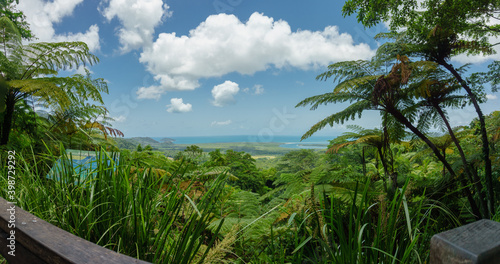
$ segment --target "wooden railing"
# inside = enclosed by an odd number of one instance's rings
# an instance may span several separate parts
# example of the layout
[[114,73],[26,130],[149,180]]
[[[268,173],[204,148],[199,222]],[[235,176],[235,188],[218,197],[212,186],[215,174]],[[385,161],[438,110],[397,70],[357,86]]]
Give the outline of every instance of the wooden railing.
[[451,264],[455,263],[466,264],[500,264],[500,223],[489,220],[481,220],[476,222],[434,235],[431,240],[430,257],[430,264]]
[[95,264],[100,263],[119,264],[128,263],[147,264],[148,262],[138,260],[102,247],[69,233],[43,220],[38,218],[0,197],[0,253],[10,264],[14,264],[18,263],[23,264],[30,263],[28,264],[48,263],[46,264],[90,263]]

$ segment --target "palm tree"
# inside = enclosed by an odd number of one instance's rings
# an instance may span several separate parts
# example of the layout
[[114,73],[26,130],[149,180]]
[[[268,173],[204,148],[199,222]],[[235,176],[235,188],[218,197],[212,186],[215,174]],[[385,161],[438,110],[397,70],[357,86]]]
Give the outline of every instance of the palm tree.
[[15,104],[29,96],[33,96],[50,105],[66,109],[72,102],[71,98],[76,96],[92,100],[102,104],[101,92],[108,93],[107,86],[102,82],[94,82],[81,75],[75,75],[68,77],[57,77],[58,70],[64,70],[97,63],[99,58],[91,54],[86,44],[82,42],[34,43],[25,45],[21,44],[21,35],[14,24],[7,16],[0,17],[0,76],[3,83],[0,87],[0,95],[4,95],[1,101],[6,103],[0,109],[3,114],[1,120],[0,145],[8,144]]
[[[432,141],[418,128],[413,124],[419,120],[418,110],[420,106],[414,100],[412,95],[413,91],[408,84],[412,71],[430,63],[423,61],[411,63],[407,56],[397,56],[397,60],[388,74],[381,74],[380,61],[350,61],[335,63],[329,66],[329,71],[319,75],[317,79],[325,80],[332,77],[338,83],[332,92],[307,98],[300,102],[296,107],[310,105],[312,111],[322,104],[348,102],[352,103],[341,111],[331,115],[315,124],[303,135],[302,140],[310,136],[327,125],[333,126],[334,123],[341,123],[360,115],[366,110],[377,110],[381,112],[383,118],[389,115],[402,125],[411,131],[429,146],[435,155],[443,164],[452,176],[457,177],[455,172]],[[464,178],[459,178],[464,187],[463,191],[468,200],[475,215],[480,219],[481,215]]]

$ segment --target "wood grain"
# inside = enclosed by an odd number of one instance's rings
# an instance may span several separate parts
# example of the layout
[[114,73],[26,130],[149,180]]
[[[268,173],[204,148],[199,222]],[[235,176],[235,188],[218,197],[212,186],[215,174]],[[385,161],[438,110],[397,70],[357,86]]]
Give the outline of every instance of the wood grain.
[[[138,260],[102,247],[76,236],[42,220],[16,206],[15,211],[15,229],[8,228],[10,213],[7,209],[13,206],[4,199],[0,197],[0,252],[11,264],[22,263],[29,263],[36,264],[40,263],[59,264],[67,264],[72,263],[76,264],[89,263],[129,263],[146,264],[150,262]],[[8,255],[7,240],[11,230],[15,230],[16,251],[16,257]]]

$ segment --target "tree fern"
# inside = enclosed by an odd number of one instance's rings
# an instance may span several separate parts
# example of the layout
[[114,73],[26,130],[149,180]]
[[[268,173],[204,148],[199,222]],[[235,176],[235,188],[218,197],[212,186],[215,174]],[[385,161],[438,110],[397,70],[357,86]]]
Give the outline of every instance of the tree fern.
[[4,15],[0,20],[0,73],[5,80],[8,90],[6,97],[6,109],[2,123],[0,145],[7,144],[11,128],[13,109],[17,101],[24,99],[28,95],[35,96],[51,105],[57,105],[62,109],[67,108],[77,97],[91,100],[102,103],[101,93],[109,92],[103,79],[91,79],[88,70],[86,76],[77,74],[70,77],[56,77],[58,70],[76,69],[81,66],[92,65],[98,62],[98,58],[90,52],[89,48],[84,42],[34,43],[23,45],[21,41],[21,36],[15,24]]
[[[420,73],[419,67],[427,64],[423,63],[414,64],[409,58],[398,54],[389,73],[380,75],[380,63],[375,62],[377,58],[370,62],[355,61],[338,63],[330,65],[328,71],[317,77],[322,80],[330,78],[341,82],[334,88],[334,92],[307,98],[301,101],[297,106],[311,105],[311,110],[316,109],[319,105],[331,103],[340,103],[348,101],[352,104],[339,112],[333,114],[313,125],[301,138],[306,139],[327,125],[332,126],[336,123],[343,123],[348,120],[360,116],[365,110],[379,110],[385,127],[391,121],[395,124],[399,123],[400,128],[404,126],[425,142],[444,165],[453,177],[457,174],[436,147],[419,128],[413,124],[418,121],[423,122],[420,128],[429,127],[427,118],[419,118],[422,104],[416,101],[414,96],[415,92],[414,77]],[[463,188],[464,194],[468,199],[474,212],[479,218],[481,214],[468,188]],[[375,81],[375,76],[369,81],[365,81],[367,75],[378,76]],[[466,180],[462,178],[461,182],[463,186],[468,186]],[[352,81],[347,87],[342,83]],[[439,122],[437,118],[432,121]],[[398,182],[394,179],[393,183]],[[340,88],[336,90],[340,84]],[[433,117],[437,115],[429,115]]]

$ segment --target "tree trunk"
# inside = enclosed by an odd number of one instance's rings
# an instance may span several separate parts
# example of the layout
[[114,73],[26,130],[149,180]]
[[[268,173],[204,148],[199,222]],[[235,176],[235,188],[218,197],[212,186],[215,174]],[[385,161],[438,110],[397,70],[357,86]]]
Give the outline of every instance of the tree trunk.
[[[375,163],[376,168],[376,172],[380,177],[379,170],[379,164],[377,154],[375,154],[375,159],[376,165]],[[388,192],[387,188],[387,184],[386,179],[385,177],[381,177],[383,181],[383,187],[386,194]]]
[[384,169],[385,178],[388,179],[390,178],[388,170],[386,161],[385,160],[382,152],[382,148],[381,147],[377,147],[380,158],[381,161]]
[[11,91],[9,91],[6,98],[6,109],[4,115],[1,133],[0,144],[1,145],[7,145],[12,125],[13,117],[15,102],[15,94]]
[[482,217],[481,213],[468,187],[466,180],[462,177],[458,177],[449,164],[434,144],[421,132],[400,112],[394,108],[386,107],[386,110],[392,115],[400,122],[404,125],[414,133],[428,145],[432,150],[436,156],[443,164],[449,172],[454,178],[458,178],[463,186],[462,192],[467,198],[471,207],[473,213],[477,219],[481,219]]
[[[443,165],[442,176],[444,177],[446,173],[446,167],[444,165],[443,163]],[[446,159],[446,149],[444,149],[443,152],[443,158]]]
[[366,169],[365,154],[365,148],[363,145],[362,150],[362,162],[363,176],[366,177]]
[[469,179],[471,183],[473,183],[479,196],[480,201],[481,201],[480,205],[482,206],[485,218],[490,218],[487,202],[485,198],[485,195],[481,181],[476,173],[471,168],[466,159],[465,154],[448,121],[441,107],[437,103],[433,103],[433,106],[437,111],[443,120],[448,130],[449,134],[457,148],[461,157],[462,162],[465,170],[465,172]]
[[480,124],[480,129],[482,141],[482,148],[483,156],[485,163],[485,177],[488,193],[489,203],[491,215],[495,215],[495,196],[493,187],[492,174],[492,166],[490,158],[489,149],[489,145],[485,122],[484,116],[480,107],[477,101],[476,96],[472,91],[466,82],[454,68],[452,65],[447,63],[446,61],[442,60],[437,62],[446,68],[449,72],[453,74],[456,79],[460,82],[461,86],[465,89],[471,100],[477,113]]

